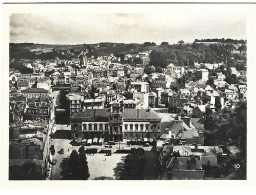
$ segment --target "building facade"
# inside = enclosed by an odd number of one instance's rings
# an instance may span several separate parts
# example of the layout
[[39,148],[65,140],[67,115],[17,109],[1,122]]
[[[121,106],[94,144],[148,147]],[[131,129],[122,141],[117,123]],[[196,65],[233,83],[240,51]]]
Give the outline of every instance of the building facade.
[[130,139],[153,138],[157,138],[160,132],[159,129],[159,124],[161,120],[152,110],[148,109],[125,109],[120,103],[112,104],[110,109],[95,109],[85,110],[76,114],[71,117],[71,130],[72,138],[80,142],[84,139],[103,138],[107,141],[126,141],[123,139]]

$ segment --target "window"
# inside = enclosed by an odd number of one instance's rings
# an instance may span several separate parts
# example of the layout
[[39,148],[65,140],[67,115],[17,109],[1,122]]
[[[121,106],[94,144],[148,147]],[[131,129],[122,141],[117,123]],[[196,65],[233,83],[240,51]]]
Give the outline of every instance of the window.
[[105,130],[108,130],[108,124],[105,124]]
[[97,124],[94,124],[94,130],[97,131]]
[[103,124],[99,124],[99,130],[102,131],[103,129]]
[[140,124],[140,128],[142,132],[144,129],[144,125],[142,124]]
[[86,130],[87,130],[87,125],[85,124],[83,124],[83,129]]
[[133,124],[130,124],[130,129],[132,132],[133,128]]
[[137,132],[138,128],[138,124],[135,124],[135,129]]
[[89,124],[89,129],[91,132],[92,128],[92,124]]
[[126,123],[125,125],[125,130],[129,129],[128,128],[128,125]]
[[146,130],[149,130],[149,125],[148,124],[144,125],[146,126]]

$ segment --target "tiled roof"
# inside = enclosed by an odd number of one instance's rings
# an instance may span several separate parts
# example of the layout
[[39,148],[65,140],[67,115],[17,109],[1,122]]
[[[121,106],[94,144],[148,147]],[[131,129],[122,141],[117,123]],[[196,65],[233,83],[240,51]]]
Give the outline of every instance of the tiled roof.
[[201,88],[205,89],[207,86],[207,84],[202,84],[198,83],[196,86],[197,88]]
[[161,120],[156,114],[153,110],[147,109],[124,109],[122,115],[123,119],[126,120],[130,120],[134,119],[135,120],[142,119],[155,120],[159,120],[159,121]]
[[188,85],[188,86],[193,87],[194,87],[199,83],[197,81],[193,82],[191,81]]
[[109,119],[110,114],[109,109],[88,109],[82,112],[77,113],[72,116],[71,115],[71,120],[74,121],[108,121]]
[[42,141],[38,140],[40,139],[34,138],[29,138],[31,139],[26,139],[21,141],[21,144],[25,144],[29,145],[33,144],[37,145],[41,145],[42,146],[43,145]]

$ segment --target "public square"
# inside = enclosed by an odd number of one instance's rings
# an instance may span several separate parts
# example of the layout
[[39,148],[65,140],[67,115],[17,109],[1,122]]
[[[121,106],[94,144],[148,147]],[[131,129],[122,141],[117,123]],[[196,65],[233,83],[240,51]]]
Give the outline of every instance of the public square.
[[[113,155],[107,157],[104,153],[97,153],[93,155],[86,155],[89,169],[90,176],[87,180],[92,180],[96,178],[103,177],[108,177],[116,180],[120,179],[121,173],[124,165],[124,161],[127,154],[118,154],[114,152],[119,149],[119,145],[118,143],[112,146],[111,150]],[[56,165],[52,165],[51,175],[50,180],[65,180],[67,175],[65,171],[67,167],[70,154],[74,150],[78,150],[81,146],[72,146],[70,143],[71,139],[67,139],[70,131],[68,130],[70,126],[64,125],[56,125],[55,138],[50,140],[50,145],[54,145],[55,153],[52,158],[57,160]],[[144,175],[144,179],[156,179],[154,175],[154,160],[155,156],[153,151],[151,151],[152,147],[142,147],[145,151]],[[137,148],[143,146],[134,145],[130,146],[120,142],[120,149],[129,148]],[[97,148],[98,152],[102,149],[105,149],[104,144],[102,146],[96,145],[89,146],[85,146],[85,148]],[[57,153],[62,149],[64,149],[64,154]],[[67,137],[66,139],[63,138]]]

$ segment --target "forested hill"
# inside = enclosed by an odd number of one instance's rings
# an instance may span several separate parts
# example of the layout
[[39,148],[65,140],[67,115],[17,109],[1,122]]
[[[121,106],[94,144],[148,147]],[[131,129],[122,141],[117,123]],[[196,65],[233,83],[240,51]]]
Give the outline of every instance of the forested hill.
[[[99,56],[106,56],[112,54],[121,58],[121,62],[123,61],[126,54],[136,54],[140,52],[150,52],[150,65],[152,65],[164,68],[170,63],[181,66],[192,66],[195,62],[200,63],[216,63],[220,62],[229,63],[231,59],[246,60],[246,41],[240,41],[228,39],[205,39],[201,40],[197,40],[193,43],[187,44],[180,40],[177,44],[170,44],[167,42],[162,42],[159,46],[152,42],[146,42],[143,44],[137,44],[133,43],[129,44],[119,43],[108,43],[108,42],[96,44],[64,45],[48,45],[28,43],[18,44],[10,44],[10,59],[39,59],[46,60],[53,59],[57,57],[61,59],[70,59],[77,56],[85,46],[89,49],[88,57],[93,56],[97,58]],[[220,40],[226,44],[204,44],[199,42],[209,41],[212,42],[216,41],[216,43]]]

